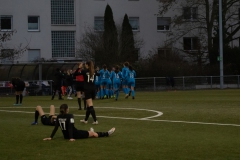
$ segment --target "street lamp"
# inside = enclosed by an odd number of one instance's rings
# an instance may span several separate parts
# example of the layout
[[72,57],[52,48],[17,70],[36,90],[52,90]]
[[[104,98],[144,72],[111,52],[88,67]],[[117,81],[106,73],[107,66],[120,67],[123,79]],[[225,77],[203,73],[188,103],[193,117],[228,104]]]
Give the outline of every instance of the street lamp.
[[220,60],[220,87],[222,90],[224,86],[223,73],[223,36],[222,21],[222,0],[219,0],[219,46],[220,58],[219,62]]

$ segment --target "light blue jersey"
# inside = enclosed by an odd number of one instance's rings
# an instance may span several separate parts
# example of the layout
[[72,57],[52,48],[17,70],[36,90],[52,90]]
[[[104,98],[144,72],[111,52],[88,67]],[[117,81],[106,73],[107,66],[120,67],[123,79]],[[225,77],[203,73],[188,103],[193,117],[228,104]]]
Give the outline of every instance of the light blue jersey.
[[99,73],[100,74],[101,82],[100,84],[103,85],[107,85],[108,83],[109,77],[110,79],[110,74],[108,70],[101,69]]
[[119,93],[119,89],[121,84],[122,74],[120,71],[118,73],[114,72],[111,73],[111,78],[113,81],[113,85],[114,91],[116,94],[116,101],[118,99]]
[[122,85],[127,85],[127,73],[129,70],[129,68],[127,67],[123,67],[122,70],[122,74],[123,78]]
[[135,87],[135,81],[136,73],[133,69],[132,71],[128,70],[126,74],[128,87],[129,86]]

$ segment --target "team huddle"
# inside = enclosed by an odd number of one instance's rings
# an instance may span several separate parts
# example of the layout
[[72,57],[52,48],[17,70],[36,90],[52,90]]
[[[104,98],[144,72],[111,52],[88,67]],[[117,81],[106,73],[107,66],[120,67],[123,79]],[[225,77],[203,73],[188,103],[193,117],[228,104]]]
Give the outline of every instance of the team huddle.
[[71,95],[72,95],[74,89],[75,89],[79,110],[82,110],[82,106],[81,102],[84,101],[84,110],[87,110],[84,84],[85,80],[91,81],[94,85],[95,91],[95,97],[93,98],[100,99],[109,98],[113,98],[117,101],[119,97],[119,91],[122,85],[122,90],[125,94],[125,98],[128,98],[128,96],[132,95],[132,99],[135,99],[135,90],[134,92],[135,85],[135,81],[136,73],[133,69],[126,61],[121,71],[119,66],[112,67],[111,71],[108,70],[106,65],[104,64],[100,70],[98,66],[95,69],[94,74],[92,78],[88,76],[84,77],[84,69],[85,71],[84,63],[80,62],[77,69],[73,72],[72,70],[67,70],[66,72],[59,70],[61,69],[56,69],[53,80],[53,88],[52,101],[54,98],[57,91],[59,100],[63,100],[62,95],[68,95],[67,99],[72,99]]
[[110,98],[115,97],[116,102],[117,101],[119,96],[119,91],[122,84],[122,89],[125,95],[125,99],[126,98],[132,94],[132,99],[135,99],[135,90],[134,92],[135,85],[135,81],[136,73],[129,64],[128,62],[125,62],[121,72],[119,66],[113,67],[111,71],[108,71],[106,65],[103,65],[103,67],[100,71],[98,67],[97,66],[96,71],[97,75],[95,79],[95,83],[97,90],[97,96],[95,97],[102,99],[106,98]]

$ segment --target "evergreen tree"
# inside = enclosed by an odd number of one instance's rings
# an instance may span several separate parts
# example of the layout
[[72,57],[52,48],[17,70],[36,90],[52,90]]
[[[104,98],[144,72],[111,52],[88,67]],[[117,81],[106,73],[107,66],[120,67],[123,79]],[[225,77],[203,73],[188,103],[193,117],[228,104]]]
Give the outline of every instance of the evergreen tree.
[[136,52],[135,53],[134,39],[133,35],[132,28],[129,22],[128,16],[129,15],[125,14],[124,19],[122,25],[122,29],[120,41],[121,43],[121,60],[124,61],[128,61],[133,62],[137,60],[137,56],[138,56]]
[[111,64],[115,64],[118,60],[118,35],[115,23],[113,17],[113,13],[111,7],[108,5],[107,5],[105,10],[104,21],[104,29],[103,38],[104,54],[103,52],[101,56],[104,56],[105,61],[104,63],[108,65]]

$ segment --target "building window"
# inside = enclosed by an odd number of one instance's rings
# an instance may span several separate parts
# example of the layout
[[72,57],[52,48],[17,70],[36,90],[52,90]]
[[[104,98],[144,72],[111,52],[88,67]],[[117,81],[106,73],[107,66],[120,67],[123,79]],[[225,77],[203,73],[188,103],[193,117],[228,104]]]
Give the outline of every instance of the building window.
[[170,29],[171,18],[169,17],[158,17],[157,20],[157,30],[160,31],[169,31]]
[[94,30],[97,31],[104,31],[104,17],[94,17]]
[[56,25],[73,25],[75,24],[74,17],[74,0],[51,0],[51,24]]
[[39,31],[40,30],[39,27],[40,29],[39,24],[39,16],[28,16],[28,31]]
[[198,8],[196,7],[184,7],[183,10],[183,19],[188,20],[192,20],[190,21],[194,20],[197,20],[198,18]]
[[132,30],[135,31],[139,31],[139,17],[129,17],[129,22],[132,27]]
[[14,49],[2,49],[1,48],[0,53],[1,57],[0,55],[1,61],[3,63],[12,63],[14,60]]
[[73,31],[52,31],[52,57],[75,57],[75,32]]
[[158,48],[158,56],[163,57],[163,56],[166,57],[171,54],[171,49],[169,48]]
[[1,20],[0,25],[1,23],[1,29],[0,27],[1,31],[12,31],[12,16],[1,16]]
[[184,50],[198,50],[199,48],[199,39],[196,37],[184,37],[183,40]]
[[29,49],[28,52],[28,61],[36,61],[40,59],[40,49]]

